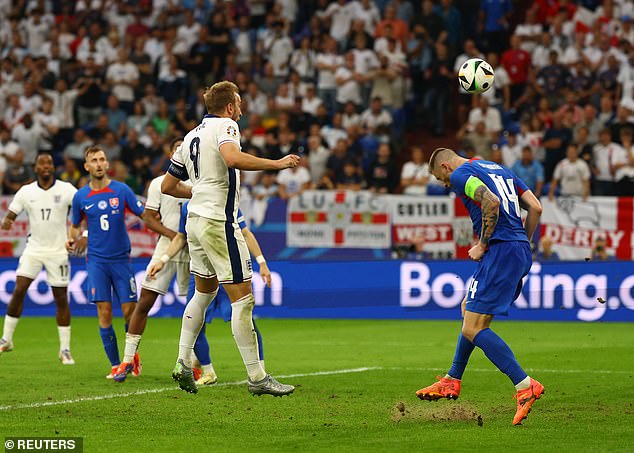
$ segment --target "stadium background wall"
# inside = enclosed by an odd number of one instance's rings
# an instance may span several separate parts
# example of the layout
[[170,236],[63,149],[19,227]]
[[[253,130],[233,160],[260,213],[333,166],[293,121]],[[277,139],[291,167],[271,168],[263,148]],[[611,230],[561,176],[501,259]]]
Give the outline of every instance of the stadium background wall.
[[[405,319],[460,319],[459,306],[475,264],[467,261],[438,261],[422,262],[391,260],[351,261],[314,261],[271,261],[269,265],[273,272],[273,289],[265,288],[258,275],[254,276],[254,290],[257,306],[254,313],[260,317],[290,318]],[[534,263],[530,273],[526,280],[522,294],[511,310],[509,320],[594,321],[617,321],[634,322],[634,268],[631,262],[590,262]],[[85,260],[74,257],[71,262],[70,302],[73,316],[96,316],[96,309],[87,299]],[[24,310],[24,316],[54,316],[56,308],[43,271],[28,292]],[[17,258],[0,258],[0,314],[4,314],[14,286]],[[157,301],[150,315],[162,317],[181,317],[185,302],[171,287],[170,292]],[[147,258],[133,258],[138,288],[144,276]]]

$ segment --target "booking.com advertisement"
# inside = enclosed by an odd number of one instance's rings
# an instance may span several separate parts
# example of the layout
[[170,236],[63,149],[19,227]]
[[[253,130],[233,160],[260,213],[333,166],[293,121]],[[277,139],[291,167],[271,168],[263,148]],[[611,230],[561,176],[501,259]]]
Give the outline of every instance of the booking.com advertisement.
[[[256,303],[255,315],[261,317],[294,318],[402,319],[460,319],[460,304],[469,285],[475,263],[466,261],[378,261],[274,261],[268,263],[272,273],[272,287],[267,289],[258,274],[254,275],[253,286]],[[610,261],[604,262],[535,263],[525,280],[522,294],[511,308],[509,319],[522,320],[593,321],[634,321],[634,266],[629,262]],[[96,316],[96,308],[88,301],[86,280],[85,261],[73,258],[69,291],[72,314],[78,316]],[[46,284],[46,277],[43,271],[28,291],[23,314],[27,316],[51,316],[56,312],[51,291]],[[0,313],[4,314],[14,286],[17,259],[0,259]],[[159,298],[150,315],[162,317],[181,317],[186,298],[177,295],[173,290]],[[147,259],[133,259],[138,289],[144,277]]]

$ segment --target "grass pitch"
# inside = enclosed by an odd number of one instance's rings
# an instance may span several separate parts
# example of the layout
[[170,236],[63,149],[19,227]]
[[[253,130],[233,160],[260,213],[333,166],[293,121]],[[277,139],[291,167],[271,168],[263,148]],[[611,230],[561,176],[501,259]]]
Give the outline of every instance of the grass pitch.
[[[4,436],[84,436],[85,451],[179,452],[184,451],[511,451],[632,451],[634,440],[634,330],[630,324],[607,324],[496,322],[493,328],[512,346],[521,364],[546,386],[546,393],[521,427],[511,426],[515,409],[514,388],[476,348],[464,377],[461,398],[456,401],[422,402],[413,393],[449,367],[459,329],[459,322],[381,321],[260,320],[258,324],[264,335],[267,370],[285,382],[298,385],[295,394],[285,398],[251,397],[242,381],[246,376],[228,325],[215,321],[208,329],[212,354],[220,385],[201,389],[197,396],[178,391],[169,376],[176,357],[180,323],[178,319],[150,319],[140,350],[144,367],[143,376],[118,384],[104,378],[110,369],[100,342],[96,319],[74,318],[72,349],[77,365],[65,368],[57,361],[57,335],[54,319],[22,318],[14,338],[15,350],[0,357],[0,428]],[[116,324],[120,350],[124,342],[122,322]]]

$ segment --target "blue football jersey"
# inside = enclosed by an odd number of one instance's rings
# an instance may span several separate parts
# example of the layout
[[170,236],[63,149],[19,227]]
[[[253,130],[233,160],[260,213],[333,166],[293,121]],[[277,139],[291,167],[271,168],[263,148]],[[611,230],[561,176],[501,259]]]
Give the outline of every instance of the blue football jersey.
[[451,186],[462,200],[470,214],[476,235],[480,237],[482,224],[480,205],[465,194],[470,178],[477,178],[485,184],[491,192],[495,194],[500,199],[499,218],[490,240],[497,241],[528,241],[521,217],[519,200],[523,193],[529,189],[523,181],[506,168],[493,162],[473,159],[460,166],[452,173],[450,178]]
[[[188,212],[188,207],[189,201],[183,204],[181,209],[181,213],[179,225],[179,232],[186,235],[186,223]],[[246,222],[242,212],[238,208],[238,217],[237,219],[240,229],[246,228]]]
[[82,218],[86,218],[89,233],[87,248],[87,256],[107,260],[120,260],[129,258],[131,246],[125,223],[125,210],[127,209],[139,216],[143,213],[144,207],[127,185],[116,181],[111,181],[109,185],[100,191],[94,191],[87,185],[76,192],[72,204],[72,225],[80,225]]

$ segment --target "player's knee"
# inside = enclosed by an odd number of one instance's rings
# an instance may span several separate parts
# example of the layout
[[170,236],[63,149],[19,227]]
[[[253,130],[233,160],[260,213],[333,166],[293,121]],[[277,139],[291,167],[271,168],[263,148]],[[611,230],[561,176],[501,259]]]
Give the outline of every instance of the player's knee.
[[99,321],[102,322],[111,322],[112,318],[112,307],[110,304],[104,303],[98,303],[97,305],[98,317]]
[[479,332],[481,330],[479,327],[463,325],[462,330],[462,335],[470,341],[472,342],[475,337]]

